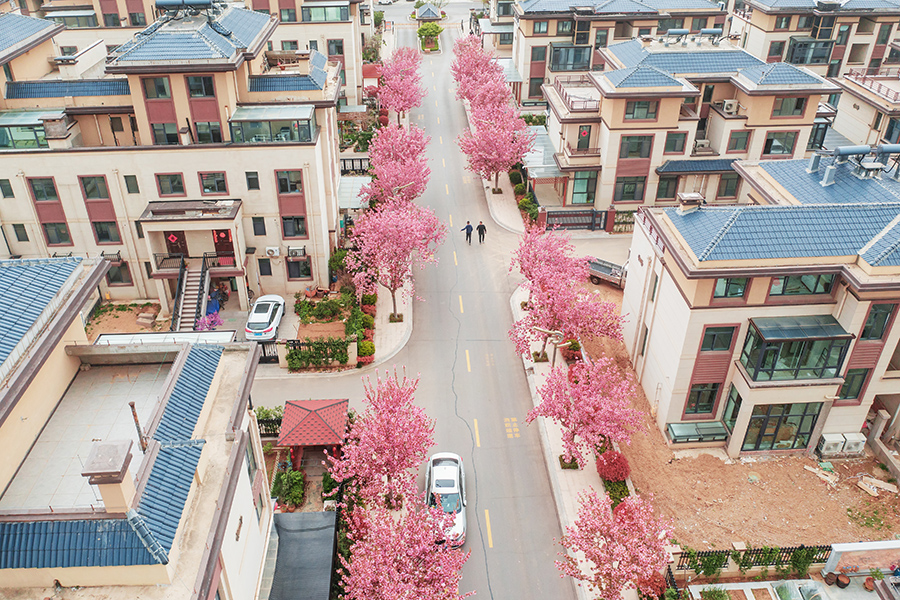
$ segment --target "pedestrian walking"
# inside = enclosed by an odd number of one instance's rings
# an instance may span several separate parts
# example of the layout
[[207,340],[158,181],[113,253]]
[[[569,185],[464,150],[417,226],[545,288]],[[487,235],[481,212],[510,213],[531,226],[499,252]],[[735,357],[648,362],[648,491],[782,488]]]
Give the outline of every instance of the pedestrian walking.
[[479,223],[476,229],[478,233],[479,242],[480,244],[484,242],[485,235],[486,231],[486,227],[483,223],[483,221],[479,221]]
[[471,241],[473,228],[469,220],[467,222],[465,227],[461,229],[461,231],[465,231],[466,236],[466,240],[471,246]]

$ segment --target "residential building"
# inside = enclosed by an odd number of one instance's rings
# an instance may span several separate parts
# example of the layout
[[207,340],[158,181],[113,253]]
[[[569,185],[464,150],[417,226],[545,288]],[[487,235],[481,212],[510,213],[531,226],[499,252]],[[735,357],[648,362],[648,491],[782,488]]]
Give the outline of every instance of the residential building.
[[803,67],[782,63],[767,64],[721,38],[719,31],[693,37],[685,33],[671,34],[658,41],[633,40],[612,44],[603,50],[607,70],[568,78],[560,77],[542,88],[549,107],[547,132],[537,130],[539,152],[526,157],[531,183],[540,204],[550,209],[564,208],[627,212],[644,205],[675,203],[678,193],[699,193],[707,202],[734,203],[740,194],[740,179],[731,166],[736,159],[800,158],[821,145],[832,111],[820,105],[820,100],[839,88]]
[[842,76],[833,80],[843,89],[834,123],[834,129],[853,143],[876,145],[883,143],[894,144],[900,142],[900,75],[900,67],[883,67],[876,69],[852,69]]
[[885,64],[900,62],[900,52],[890,47],[897,34],[897,24],[900,17],[900,3],[896,0],[880,0],[876,2],[865,0],[793,0],[789,3],[778,0],[735,0],[733,4],[730,33],[739,40],[741,47],[769,62],[782,61],[806,66],[820,75],[834,77],[845,74],[851,69],[868,68],[876,69]]
[[256,598],[273,514],[256,420],[248,410],[250,388],[260,352],[257,344],[205,343],[224,334],[215,332],[188,334],[194,342],[170,340],[167,334],[147,334],[135,344],[88,344],[82,317],[97,301],[97,290],[110,266],[106,260],[71,258],[0,261],[0,317],[6,334],[0,364],[4,390],[0,397],[0,437],[5,459],[0,467],[0,596],[12,599],[52,596],[57,586],[70,598]]
[[823,434],[859,434],[871,409],[886,409],[893,415],[892,430],[896,436],[900,386],[900,327],[895,326],[900,297],[900,183],[895,172],[879,175],[882,165],[865,156],[826,158],[816,156],[809,160],[741,161],[734,167],[743,180],[749,205],[715,206],[686,201],[678,207],[644,207],[636,222],[621,313],[629,315],[623,332],[627,349],[658,426],[671,446],[722,446],[731,457],[758,452],[800,452],[813,450]]
[[[512,57],[516,68],[526,82],[516,99],[523,105],[542,101],[542,87],[558,77],[603,70],[606,59],[601,50],[616,42],[662,35],[671,30],[686,29],[695,34],[706,28],[725,28],[726,12],[723,5],[709,0],[611,0],[589,7],[572,0],[526,0],[515,2],[494,0],[491,5],[491,24],[493,29],[499,29],[497,44],[502,49],[506,41],[512,44]],[[512,32],[505,31],[511,26]]]
[[[0,193],[11,200],[0,205],[0,219],[11,256],[46,257],[53,254],[106,255],[114,262],[107,278],[110,299],[151,298],[161,303],[164,315],[176,313],[190,329],[211,280],[226,281],[237,294],[239,306],[248,309],[248,290],[292,295],[308,286],[328,283],[328,258],[340,231],[337,199],[339,183],[336,107],[340,91],[339,65],[316,51],[297,55],[292,65],[272,63],[264,49],[277,24],[275,17],[224,4],[214,4],[200,12],[188,8],[176,16],[167,14],[108,56],[100,41],[70,57],[56,57],[51,40],[60,27],[52,22],[14,14],[0,15],[0,38],[8,45],[0,51],[5,93],[0,102],[0,147],[6,159],[0,169]],[[187,279],[200,289],[199,298],[184,298]]]

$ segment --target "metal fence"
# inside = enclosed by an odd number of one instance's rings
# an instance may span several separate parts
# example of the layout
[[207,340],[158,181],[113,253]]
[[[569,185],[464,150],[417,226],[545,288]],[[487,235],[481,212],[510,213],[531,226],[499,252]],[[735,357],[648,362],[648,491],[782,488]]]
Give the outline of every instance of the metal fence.
[[261,348],[261,352],[259,362],[262,363],[278,363],[278,355],[276,342],[272,341],[258,343]]
[[[810,548],[815,550],[812,562],[814,564],[827,562],[831,554],[832,549],[831,545],[824,545],[806,546],[802,545],[794,547],[769,547],[751,548],[743,551],[743,557],[749,560],[750,567],[764,567],[789,564],[793,555],[796,551]],[[719,556],[723,565],[727,563],[727,558],[731,555],[731,551],[725,550],[696,551],[697,560],[714,556]],[[692,557],[685,551],[680,556],[675,568],[676,571],[692,571]]]
[[271,419],[258,419],[258,423],[261,436],[265,436],[270,437],[279,435],[282,422],[282,418],[273,418]]
[[604,230],[606,225],[606,220],[607,212],[590,209],[582,210],[547,210],[547,227],[559,227],[560,229],[575,230]]
[[676,598],[680,597],[680,591],[677,583],[673,574],[671,566],[667,566],[665,574],[666,587],[675,590],[676,594]]

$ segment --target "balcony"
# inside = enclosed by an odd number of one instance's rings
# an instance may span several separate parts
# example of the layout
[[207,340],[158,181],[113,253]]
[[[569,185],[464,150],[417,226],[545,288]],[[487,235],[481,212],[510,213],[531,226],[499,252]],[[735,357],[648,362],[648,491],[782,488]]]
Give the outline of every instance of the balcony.
[[900,67],[888,67],[879,69],[859,68],[852,69],[844,76],[849,80],[892,102],[896,103],[900,102]]
[[598,112],[600,107],[600,93],[589,76],[585,75],[557,77],[552,85],[570,112]]
[[566,142],[566,155],[573,157],[585,157],[589,156],[593,157],[597,157],[601,156],[601,147],[583,147],[585,148],[573,147],[570,143]]

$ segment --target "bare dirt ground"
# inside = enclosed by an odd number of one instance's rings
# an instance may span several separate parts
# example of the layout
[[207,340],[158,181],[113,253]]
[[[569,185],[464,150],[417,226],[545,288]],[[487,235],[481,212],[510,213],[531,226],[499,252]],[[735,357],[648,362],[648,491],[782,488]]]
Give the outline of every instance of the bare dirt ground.
[[158,315],[161,305],[152,303],[144,304],[116,304],[106,303],[101,305],[97,312],[86,328],[89,340],[93,341],[100,335],[106,333],[128,333],[152,331],[156,329],[148,329],[137,325],[137,316],[144,312],[151,312]]
[[336,322],[299,324],[296,339],[303,340],[307,338],[314,339],[322,339],[331,337],[338,338],[344,338],[345,334],[345,324],[341,321],[334,321]]
[[[653,493],[655,509],[675,522],[675,538],[681,545],[696,549],[731,549],[731,541],[742,541],[754,545],[789,546],[889,539],[900,533],[900,505],[897,495],[883,492],[875,499],[855,486],[860,473],[886,479],[885,474],[872,459],[832,460],[840,479],[834,488],[802,468],[817,464],[804,456],[739,459],[729,464],[718,456],[687,451],[672,452],[649,412],[649,403],[639,385],[634,405],[645,413],[645,435],[636,434],[630,445],[621,447],[631,466],[633,483],[641,494]],[[607,340],[584,344],[591,357],[611,356],[624,371],[634,374],[623,343]],[[622,292],[605,284],[589,287],[603,299],[621,305]]]

